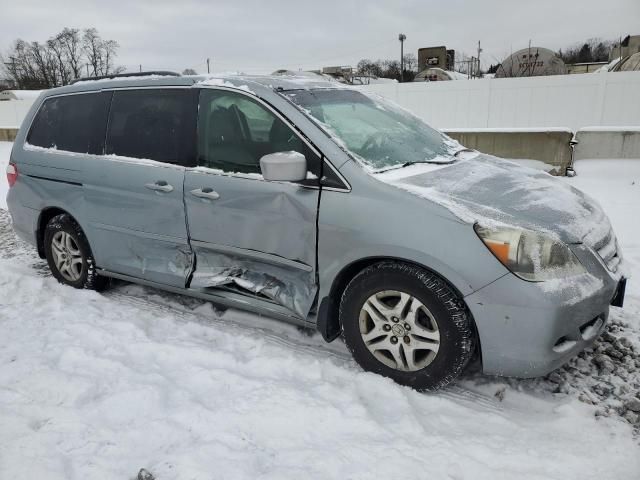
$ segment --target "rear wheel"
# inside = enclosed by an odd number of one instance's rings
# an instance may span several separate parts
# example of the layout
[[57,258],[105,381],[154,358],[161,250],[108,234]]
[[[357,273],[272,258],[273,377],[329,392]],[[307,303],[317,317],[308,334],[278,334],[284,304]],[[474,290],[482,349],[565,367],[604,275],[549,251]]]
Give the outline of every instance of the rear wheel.
[[98,275],[95,269],[95,264],[91,250],[83,231],[71,216],[67,214],[61,214],[52,218],[45,227],[44,240],[45,255],[50,269],[54,277],[61,283],[82,289],[82,288],[98,290],[106,284],[106,279]]
[[398,383],[420,390],[434,390],[442,387],[454,380],[463,370],[473,353],[473,331],[471,320],[463,303],[452,288],[437,275],[415,266],[397,262],[383,262],[364,269],[349,283],[342,297],[340,308],[340,318],[346,343],[358,363],[365,369],[391,378]]

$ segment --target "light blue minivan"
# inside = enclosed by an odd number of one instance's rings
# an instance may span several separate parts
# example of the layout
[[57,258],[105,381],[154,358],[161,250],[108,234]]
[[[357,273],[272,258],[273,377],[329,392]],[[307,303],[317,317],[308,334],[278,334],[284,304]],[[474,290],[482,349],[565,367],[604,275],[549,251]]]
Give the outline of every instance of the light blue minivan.
[[330,82],[291,77],[198,77],[161,72],[87,80],[44,92],[27,115],[15,141],[7,174],[10,185],[7,201],[16,233],[36,247],[60,282],[78,288],[103,288],[110,277],[149,285],[317,328],[328,342],[342,335],[357,362],[364,368],[420,390],[438,389],[457,377],[475,355],[485,373],[527,377],[548,374],[593,341],[606,326],[610,305],[622,306],[625,282],[621,267],[621,253],[607,217],[592,199],[550,175],[466,149],[397,106],[365,91]]

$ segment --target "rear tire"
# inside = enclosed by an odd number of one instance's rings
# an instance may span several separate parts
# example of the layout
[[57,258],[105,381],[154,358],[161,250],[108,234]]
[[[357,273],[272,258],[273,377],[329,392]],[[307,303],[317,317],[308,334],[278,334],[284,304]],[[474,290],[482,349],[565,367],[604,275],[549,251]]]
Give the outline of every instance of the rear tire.
[[440,277],[426,270],[410,264],[386,261],[367,267],[353,278],[344,291],[341,301],[339,314],[345,341],[354,358],[363,369],[388,377],[400,384],[422,391],[439,389],[456,379],[462,372],[472,356],[474,349],[474,332],[472,321],[464,303],[453,289]]
[[46,259],[53,276],[61,283],[80,289],[101,290],[107,283],[107,279],[98,275],[95,268],[95,262],[88,242],[81,228],[69,214],[59,214],[51,219],[46,225],[44,235],[44,246]]

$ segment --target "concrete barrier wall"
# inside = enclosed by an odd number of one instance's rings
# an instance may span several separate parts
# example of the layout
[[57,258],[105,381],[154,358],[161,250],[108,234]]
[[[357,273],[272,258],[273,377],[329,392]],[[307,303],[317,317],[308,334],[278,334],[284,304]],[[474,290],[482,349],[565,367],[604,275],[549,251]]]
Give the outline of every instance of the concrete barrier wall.
[[640,159],[640,127],[588,127],[580,129],[576,132],[575,139],[577,143],[574,149],[574,160],[586,159],[593,158]]
[[17,128],[1,128],[0,126],[0,141],[10,141],[10,142],[14,141],[17,134],[18,130]]
[[28,112],[34,101],[35,100],[12,100],[8,101],[0,101],[0,128],[19,128],[23,119]]
[[465,146],[482,152],[513,160],[520,161],[529,166],[545,170],[554,175],[564,175],[572,160],[572,152],[571,143],[574,135],[572,131],[565,129],[514,129],[510,130],[494,129],[446,129],[445,132]]
[[640,72],[612,72],[608,73],[519,78],[489,79],[391,84],[374,84],[362,88],[375,92],[392,100],[415,113],[431,125],[440,129],[453,128],[513,128],[564,127],[574,131],[586,126],[640,125]]

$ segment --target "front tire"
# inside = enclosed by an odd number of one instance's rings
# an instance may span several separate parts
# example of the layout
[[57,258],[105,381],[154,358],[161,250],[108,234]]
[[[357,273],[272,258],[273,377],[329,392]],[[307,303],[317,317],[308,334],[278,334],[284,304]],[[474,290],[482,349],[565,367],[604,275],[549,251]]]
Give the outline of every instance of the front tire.
[[472,356],[474,344],[474,332],[471,319],[464,304],[454,290],[437,275],[413,265],[397,262],[382,262],[366,268],[353,278],[344,291],[340,305],[340,319],[346,344],[355,359],[363,369],[391,378],[398,383],[419,390],[436,390],[448,384],[460,375]]
[[59,214],[51,219],[45,227],[44,240],[45,255],[50,269],[54,277],[61,283],[80,289],[88,289],[99,290],[105,286],[107,279],[98,275],[95,269],[95,262],[88,242],[81,228],[69,214]]

